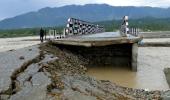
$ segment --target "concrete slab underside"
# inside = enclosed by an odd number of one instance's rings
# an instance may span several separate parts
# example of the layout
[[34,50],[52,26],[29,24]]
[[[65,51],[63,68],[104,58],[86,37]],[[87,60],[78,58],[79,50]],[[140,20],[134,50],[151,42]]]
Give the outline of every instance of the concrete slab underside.
[[100,33],[83,35],[70,37],[64,38],[65,39],[53,40],[51,41],[52,43],[61,47],[66,48],[77,54],[81,55],[86,59],[92,62],[88,63],[91,65],[100,64],[107,65],[105,64],[110,64],[116,66],[131,66],[131,67],[133,71],[137,71],[137,59],[138,45],[137,43],[143,39],[140,37],[136,37],[129,34],[129,36],[127,37],[122,37],[119,32],[103,32],[105,33]]
[[133,71],[137,71],[137,47],[138,47],[137,43],[128,43],[124,44],[116,44],[104,46],[87,47],[81,46],[64,45],[58,44],[54,44],[61,49],[65,49],[68,50],[74,54],[83,57],[87,62],[88,60],[88,65],[86,66],[106,66],[125,67],[129,67]]

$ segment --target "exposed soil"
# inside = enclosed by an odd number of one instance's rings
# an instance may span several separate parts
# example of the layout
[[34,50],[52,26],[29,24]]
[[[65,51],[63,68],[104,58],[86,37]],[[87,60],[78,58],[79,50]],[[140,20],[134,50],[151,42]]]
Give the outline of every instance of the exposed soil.
[[[44,43],[40,45],[40,51],[39,56],[27,62],[23,65],[17,70],[15,72],[11,77],[12,81],[10,91],[6,91],[6,93],[0,94],[0,99],[5,98],[11,99],[10,98],[10,97],[14,100],[18,100],[18,98],[22,97],[23,99],[30,100],[29,98],[37,98],[36,100],[40,97],[46,100],[101,100],[154,100],[169,99],[170,91],[151,91],[140,89],[134,89],[120,86],[109,81],[105,80],[98,80],[92,77],[87,75],[87,73],[89,61],[81,56],[81,55],[75,53],[61,46],[57,46],[54,44],[50,42],[46,43]],[[22,74],[34,73],[34,68],[41,68],[33,74],[29,76],[29,78],[26,76],[22,77]],[[25,85],[17,84],[21,81],[22,81],[26,84]],[[34,85],[34,83],[37,83],[38,81],[39,85]],[[19,81],[19,77],[21,77],[25,80],[20,79]],[[30,72],[26,72],[29,68]],[[46,81],[50,79],[50,83]],[[30,96],[27,99],[26,96]],[[43,89],[44,90],[42,92],[41,89]],[[31,51],[31,49],[28,50]],[[33,67],[33,69],[30,68]],[[42,80],[45,79],[47,80]],[[20,86],[22,87],[17,87]],[[43,95],[46,94],[48,95]],[[7,99],[2,99],[5,100]]]
[[47,52],[48,53],[53,54],[59,58],[59,59],[53,62],[48,63],[48,65],[44,65],[43,70],[45,70],[51,74],[52,84],[48,86],[49,98],[55,98],[69,100],[78,100],[79,96],[81,97],[85,96],[85,98],[80,98],[83,100],[134,100],[138,99],[140,100],[149,99],[154,100],[158,100],[162,99],[162,91],[147,91],[140,89],[133,89],[119,86],[108,81],[97,80],[87,75],[86,74],[88,61],[85,62],[85,58],[84,60],[80,55],[75,55],[73,54],[69,51],[63,48],[60,48],[51,43],[45,43],[40,46],[40,49]]

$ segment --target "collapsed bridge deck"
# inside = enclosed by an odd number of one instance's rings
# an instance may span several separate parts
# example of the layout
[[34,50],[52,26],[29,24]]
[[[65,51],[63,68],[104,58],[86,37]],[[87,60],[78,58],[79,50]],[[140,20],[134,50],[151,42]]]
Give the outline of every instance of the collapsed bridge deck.
[[81,46],[89,47],[96,46],[105,46],[115,44],[122,44],[129,43],[134,44],[132,43],[137,43],[141,40],[143,39],[140,37],[131,36],[127,37],[122,37],[121,34],[120,36],[118,32],[103,32],[105,33],[101,33],[86,35],[79,36],[69,37],[65,38],[56,40],[52,40],[53,43],[58,44],[68,45]]
[[[142,40],[142,39],[143,38],[130,35],[127,37],[123,37],[118,33],[120,32],[103,32],[105,33],[100,33],[85,35],[76,36],[72,37],[69,37],[61,39],[54,40],[50,41],[54,44],[62,46],[62,47],[77,53],[79,52],[82,56],[91,61],[96,61],[103,62],[103,64],[106,63],[117,66],[118,65],[124,65],[131,66],[132,70],[133,71],[137,71],[137,64],[138,46],[138,42]],[[99,53],[96,53],[97,52]],[[94,62],[93,63],[94,65]]]

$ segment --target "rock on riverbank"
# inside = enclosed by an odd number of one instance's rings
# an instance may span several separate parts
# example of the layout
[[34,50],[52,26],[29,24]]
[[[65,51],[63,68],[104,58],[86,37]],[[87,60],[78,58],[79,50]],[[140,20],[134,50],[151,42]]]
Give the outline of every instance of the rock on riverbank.
[[[16,50],[12,51],[9,51],[0,53],[0,94],[7,92],[12,88],[11,85],[12,81],[11,83],[11,76],[19,69],[23,66],[27,65],[29,62],[30,61],[38,56],[39,56],[39,51],[38,46],[34,46],[30,47],[22,49],[15,51]],[[19,59],[22,57],[23,57],[23,59]]]

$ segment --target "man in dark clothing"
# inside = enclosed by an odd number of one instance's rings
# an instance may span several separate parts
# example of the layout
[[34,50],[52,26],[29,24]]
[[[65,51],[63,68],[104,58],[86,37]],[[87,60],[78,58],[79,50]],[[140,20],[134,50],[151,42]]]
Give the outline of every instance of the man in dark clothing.
[[44,31],[41,27],[40,32],[40,41],[43,42],[44,32]]
[[47,31],[45,30],[44,29],[45,40],[46,40]]

